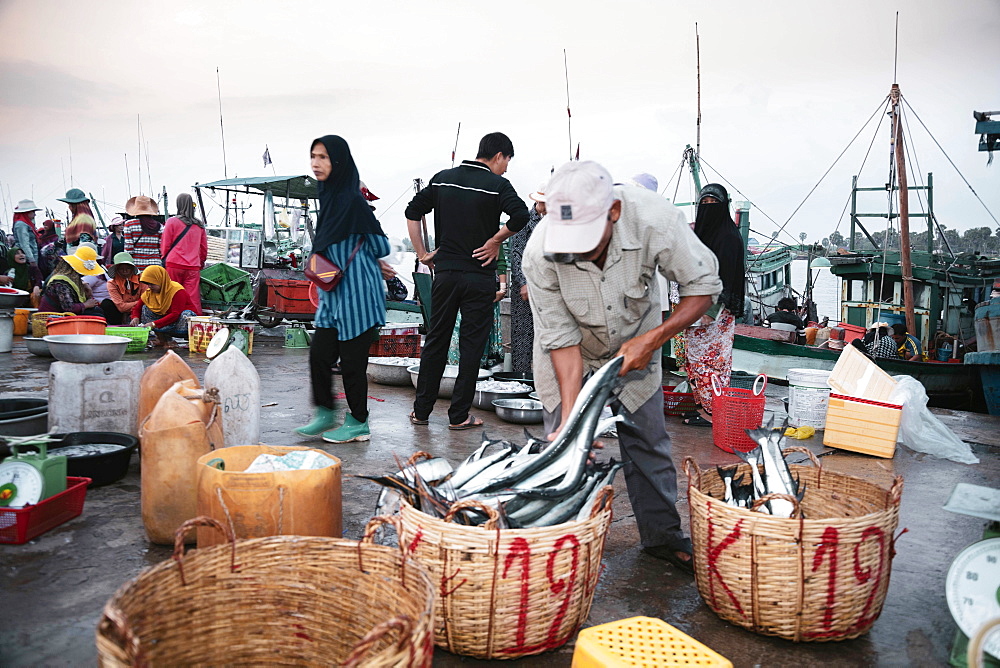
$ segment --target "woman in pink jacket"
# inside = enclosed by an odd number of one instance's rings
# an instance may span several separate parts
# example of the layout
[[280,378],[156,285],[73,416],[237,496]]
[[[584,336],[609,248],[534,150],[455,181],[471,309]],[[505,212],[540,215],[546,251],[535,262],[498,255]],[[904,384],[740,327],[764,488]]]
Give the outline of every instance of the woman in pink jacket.
[[195,217],[193,199],[189,194],[183,193],[176,198],[177,214],[167,220],[162,232],[160,249],[162,261],[171,279],[184,287],[190,300],[192,308],[198,315],[202,314],[200,294],[200,271],[204,266],[207,256],[207,238],[203,221]]

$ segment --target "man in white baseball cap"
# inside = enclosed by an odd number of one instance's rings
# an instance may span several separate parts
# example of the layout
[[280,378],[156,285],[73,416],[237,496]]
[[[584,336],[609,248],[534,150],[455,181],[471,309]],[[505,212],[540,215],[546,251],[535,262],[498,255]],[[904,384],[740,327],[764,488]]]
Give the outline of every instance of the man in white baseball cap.
[[[595,162],[569,162],[555,172],[545,191],[547,213],[528,242],[523,262],[535,327],[534,376],[547,432],[554,433],[568,416],[586,376],[618,355],[624,356],[623,383],[610,405],[613,411],[631,419],[617,426],[627,486],[644,551],[688,573],[692,571],[691,543],[684,535],[675,505],[677,485],[669,435],[665,431],[662,396],[661,348],[669,339],[702,316],[722,290],[715,255],[697,239],[678,210],[655,192],[629,185],[615,185],[608,171]],[[660,311],[659,291],[654,273],[678,283],[681,299],[665,322]]]

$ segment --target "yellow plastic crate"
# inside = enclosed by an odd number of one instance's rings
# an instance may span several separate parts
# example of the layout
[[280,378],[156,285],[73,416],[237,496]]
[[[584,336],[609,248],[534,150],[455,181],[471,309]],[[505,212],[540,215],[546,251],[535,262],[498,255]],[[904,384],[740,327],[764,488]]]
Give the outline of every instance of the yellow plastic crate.
[[902,413],[901,406],[872,401],[835,394],[831,394],[827,410],[823,444],[827,446],[885,458],[893,458],[896,447],[896,441]]
[[583,629],[578,635],[572,662],[572,668],[606,668],[614,666],[633,666],[647,668],[670,666],[694,666],[732,668],[732,663],[721,655],[660,619],[640,616]]

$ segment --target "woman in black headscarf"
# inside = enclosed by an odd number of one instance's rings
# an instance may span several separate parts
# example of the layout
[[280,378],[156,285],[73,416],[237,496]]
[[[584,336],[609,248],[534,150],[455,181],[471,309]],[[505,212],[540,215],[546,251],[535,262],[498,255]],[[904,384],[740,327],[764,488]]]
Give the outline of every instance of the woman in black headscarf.
[[[336,443],[369,440],[366,375],[369,346],[385,321],[385,301],[382,270],[377,259],[390,253],[390,245],[361,190],[359,174],[346,141],[339,136],[329,135],[313,141],[310,152],[312,170],[318,182],[320,209],[313,244],[313,253],[320,254],[343,271],[342,281],[331,291],[318,290],[319,306],[314,320],[316,328],[310,347],[310,367],[313,403],[316,407],[313,422],[295,430],[301,436],[321,436],[326,441]],[[331,368],[339,362],[349,410],[342,425],[337,427],[335,420]]]
[[[695,400],[709,415],[712,411],[712,397],[711,376],[716,375],[721,388],[728,386],[732,367],[732,352],[735,330],[735,316],[743,312],[745,289],[745,249],[741,235],[730,213],[730,199],[727,191],[721,184],[708,184],[701,189],[694,230],[695,234],[717,257],[723,290],[714,306],[696,323],[685,330],[686,370]],[[711,425],[695,411],[684,415],[683,423],[698,426]]]

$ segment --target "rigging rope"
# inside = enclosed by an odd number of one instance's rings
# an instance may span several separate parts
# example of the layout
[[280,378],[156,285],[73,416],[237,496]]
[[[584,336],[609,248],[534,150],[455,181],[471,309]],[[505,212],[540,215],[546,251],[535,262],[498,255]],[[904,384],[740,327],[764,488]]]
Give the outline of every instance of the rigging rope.
[[874,112],[845,147],[811,190],[779,229],[779,234],[784,229],[826,177],[847,151],[860,134],[861,134],[875,116],[884,109],[890,96],[887,96],[879,105]]
[[[877,125],[871,141],[860,166],[858,173],[860,174],[863,170],[869,156],[876,140],[882,124],[882,118]],[[836,232],[839,228],[848,207],[849,206],[854,193],[852,192],[848,197],[837,224],[834,230]],[[848,246],[852,240],[848,239]]]
[[997,218],[981,198],[947,153],[936,139],[910,104],[900,95],[901,101],[905,101],[907,106],[914,114],[918,121],[939,149],[962,179],[973,194],[997,225],[1000,229],[1000,222]]
[[377,220],[381,220],[381,217],[385,215],[404,195],[411,191],[413,185],[408,185],[401,194],[387,207],[376,217]]

